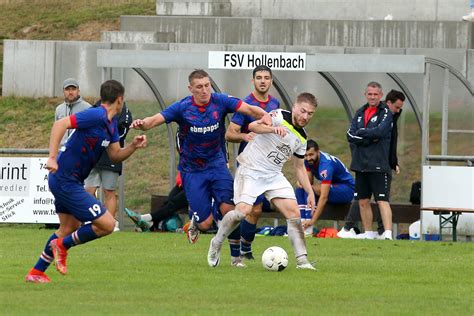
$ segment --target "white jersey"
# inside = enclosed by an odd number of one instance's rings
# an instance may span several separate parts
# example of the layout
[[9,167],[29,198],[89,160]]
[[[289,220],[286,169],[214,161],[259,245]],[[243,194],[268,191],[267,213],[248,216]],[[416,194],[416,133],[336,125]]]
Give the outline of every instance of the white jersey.
[[259,134],[249,143],[241,154],[237,157],[237,161],[243,166],[249,169],[266,172],[280,173],[285,162],[287,161],[294,155],[299,158],[303,159],[306,151],[306,145],[307,135],[303,128],[294,126],[292,122],[292,116],[291,112],[280,109],[270,111],[273,126],[284,126],[287,130],[287,134],[283,137],[273,133]]

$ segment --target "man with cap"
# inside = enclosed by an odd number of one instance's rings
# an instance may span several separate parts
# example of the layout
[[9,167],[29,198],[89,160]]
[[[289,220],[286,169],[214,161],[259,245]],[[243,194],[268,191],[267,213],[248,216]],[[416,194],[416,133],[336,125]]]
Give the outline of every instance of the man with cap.
[[[80,95],[79,84],[77,80],[73,78],[68,78],[63,82],[63,86],[64,102],[60,104],[56,107],[55,114],[55,121],[60,119],[82,111],[88,109],[92,105],[82,99]],[[70,135],[74,130],[69,128],[66,132],[60,143],[60,148],[62,148],[64,144]]]

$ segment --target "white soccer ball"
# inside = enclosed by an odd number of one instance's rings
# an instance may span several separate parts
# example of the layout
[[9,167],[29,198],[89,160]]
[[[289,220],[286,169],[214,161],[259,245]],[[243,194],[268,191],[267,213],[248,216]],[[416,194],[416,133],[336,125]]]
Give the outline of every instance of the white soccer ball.
[[283,271],[287,267],[288,263],[288,256],[286,252],[282,247],[273,246],[268,248],[263,252],[262,257],[262,263],[265,269],[271,271],[277,271],[275,272]]

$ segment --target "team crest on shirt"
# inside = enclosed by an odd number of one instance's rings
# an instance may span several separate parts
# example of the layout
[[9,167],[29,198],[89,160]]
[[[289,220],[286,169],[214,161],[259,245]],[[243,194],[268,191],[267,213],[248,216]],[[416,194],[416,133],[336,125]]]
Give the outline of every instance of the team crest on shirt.
[[373,123],[377,121],[377,116],[374,116],[370,121]]
[[212,114],[213,118],[217,120],[219,117],[218,112],[217,111],[213,111]]
[[325,169],[326,170],[322,170],[320,173],[321,178],[326,179],[327,177],[327,173],[329,172]]

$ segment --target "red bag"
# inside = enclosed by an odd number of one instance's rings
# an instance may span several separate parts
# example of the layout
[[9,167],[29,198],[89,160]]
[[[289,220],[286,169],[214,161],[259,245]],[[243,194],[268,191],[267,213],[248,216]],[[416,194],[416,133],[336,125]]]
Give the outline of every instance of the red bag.
[[334,228],[322,228],[316,236],[318,238],[338,238],[337,233],[338,231]]

